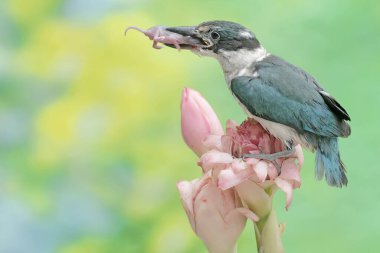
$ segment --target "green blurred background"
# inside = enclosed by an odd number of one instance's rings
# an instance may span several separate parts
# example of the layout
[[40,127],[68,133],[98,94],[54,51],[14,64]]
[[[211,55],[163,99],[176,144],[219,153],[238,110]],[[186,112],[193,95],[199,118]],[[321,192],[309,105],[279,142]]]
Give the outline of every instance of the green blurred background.
[[[366,1],[293,0],[287,1],[246,1],[101,0],[2,0],[0,6],[0,253],[30,252],[91,253],[145,252],[150,253],[207,252],[191,230],[181,206],[175,185],[178,180],[195,178],[200,175],[195,156],[181,140],[179,106],[182,87],[188,86],[199,90],[209,101],[223,122],[230,118],[241,121],[245,116],[227,90],[220,67],[216,61],[167,48],[155,51],[146,37],[132,30],[125,38],[123,34],[125,26],[134,25],[146,28],[156,25],[194,25],[207,20],[219,19],[236,21],[252,29],[268,50],[309,71],[345,106],[352,118],[352,137],[340,141],[342,156],[348,169],[349,185],[343,189],[335,189],[314,180],[313,155],[306,152],[306,163],[302,171],[303,185],[296,193],[289,212],[284,211],[284,194],[277,194],[275,204],[280,221],[286,221],[287,226],[283,239],[287,252],[380,252],[380,169],[378,165],[380,133],[380,77],[380,1]],[[249,223],[239,242],[239,252],[255,252],[254,231]]]

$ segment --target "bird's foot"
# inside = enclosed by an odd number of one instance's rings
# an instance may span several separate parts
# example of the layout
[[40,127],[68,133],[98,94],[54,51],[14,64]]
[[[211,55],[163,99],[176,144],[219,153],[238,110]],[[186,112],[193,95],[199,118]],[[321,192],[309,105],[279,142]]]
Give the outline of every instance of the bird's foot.
[[246,154],[242,155],[242,159],[251,158],[260,159],[264,160],[271,161],[276,168],[278,175],[282,174],[281,173],[281,168],[277,162],[276,160],[280,158],[286,158],[291,156],[295,153],[295,149],[293,145],[291,144],[289,145],[287,145],[287,149],[283,151],[275,153],[269,154],[265,154],[259,153],[261,154]]

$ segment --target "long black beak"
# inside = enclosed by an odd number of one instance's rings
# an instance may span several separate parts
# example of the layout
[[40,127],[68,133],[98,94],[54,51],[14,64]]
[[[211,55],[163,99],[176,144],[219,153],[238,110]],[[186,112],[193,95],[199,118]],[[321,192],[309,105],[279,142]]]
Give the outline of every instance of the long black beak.
[[193,37],[195,34],[195,26],[180,26],[176,27],[170,27],[166,28],[166,30],[172,32],[185,36],[189,36]]
[[[197,47],[202,47],[206,45],[203,42],[199,37],[199,35],[195,32],[196,30],[196,26],[179,26],[175,27],[169,27],[165,28],[166,31],[180,35],[182,35],[178,39],[178,45],[179,43],[181,49],[193,49]],[[167,46],[175,48],[173,44],[167,44],[165,43],[166,47]]]

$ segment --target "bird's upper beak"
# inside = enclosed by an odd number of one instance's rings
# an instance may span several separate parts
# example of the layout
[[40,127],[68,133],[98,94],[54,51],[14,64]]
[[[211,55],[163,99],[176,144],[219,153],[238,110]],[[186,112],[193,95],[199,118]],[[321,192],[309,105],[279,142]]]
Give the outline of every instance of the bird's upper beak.
[[195,31],[196,27],[194,26],[178,26],[176,27],[167,27],[166,29],[167,31],[179,34],[183,36],[191,36],[195,35]]
[[[167,27],[165,30],[169,32],[169,36],[176,40],[176,41],[179,45],[181,49],[191,49],[189,50],[200,48],[205,46],[205,44],[199,35],[196,31],[196,26],[178,26],[176,27]],[[167,46],[171,47],[175,47],[175,45],[171,43],[163,43]]]

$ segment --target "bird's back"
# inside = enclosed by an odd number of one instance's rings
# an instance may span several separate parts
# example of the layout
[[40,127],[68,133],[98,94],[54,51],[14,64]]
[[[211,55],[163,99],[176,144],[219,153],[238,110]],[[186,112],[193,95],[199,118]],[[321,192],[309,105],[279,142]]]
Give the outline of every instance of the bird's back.
[[350,117],[337,101],[327,93],[322,88],[310,74],[276,56],[270,55],[262,60],[254,63],[250,66],[252,75],[235,77],[231,82],[231,88],[233,93],[248,110],[254,115],[273,122],[280,123],[295,129],[300,133],[306,132],[322,136],[331,137],[349,136],[350,132],[350,126],[344,121]]

